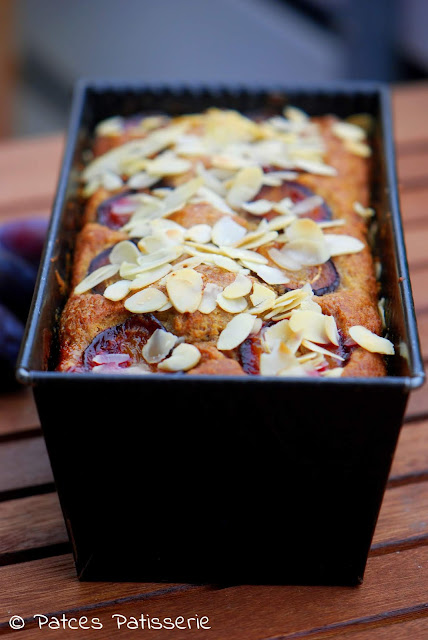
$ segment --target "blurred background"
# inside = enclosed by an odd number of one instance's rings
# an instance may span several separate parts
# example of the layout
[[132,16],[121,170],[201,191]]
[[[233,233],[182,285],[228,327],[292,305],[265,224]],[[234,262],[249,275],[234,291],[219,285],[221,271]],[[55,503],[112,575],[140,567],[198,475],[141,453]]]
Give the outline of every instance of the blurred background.
[[72,87],[78,76],[94,76],[141,79],[148,82],[266,83],[325,82],[346,79],[397,82],[422,79],[428,77],[428,0],[65,0],[0,0],[0,137],[36,135],[65,128]]

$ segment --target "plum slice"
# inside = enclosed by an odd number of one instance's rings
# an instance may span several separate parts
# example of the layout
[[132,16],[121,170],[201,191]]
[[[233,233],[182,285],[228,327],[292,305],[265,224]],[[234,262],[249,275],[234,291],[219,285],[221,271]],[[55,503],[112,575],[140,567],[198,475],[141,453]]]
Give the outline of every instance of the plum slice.
[[[278,202],[285,198],[290,198],[296,204],[312,196],[316,195],[311,189],[299,183],[292,181],[283,181],[280,186],[270,186],[264,185],[259,192],[255,200],[266,199],[271,201]],[[306,218],[310,218],[316,222],[326,221],[332,219],[332,213],[326,202],[299,217]],[[265,217],[268,221],[278,215],[276,212],[270,212],[261,217]]]
[[129,357],[123,361],[117,364],[117,368],[126,368],[133,364],[137,364],[142,361],[142,348],[156,329],[164,329],[163,325],[151,314],[139,314],[131,317],[122,323],[106,329],[98,334],[92,341],[85,351],[82,358],[83,370],[88,371],[100,363],[94,360],[97,356],[116,355],[120,354]]
[[287,271],[287,275],[291,280],[280,288],[282,293],[295,289],[303,287],[306,282],[310,284],[313,291],[316,296],[322,296],[328,293],[335,291],[339,285],[340,281],[340,277],[332,260],[331,259],[320,265],[307,267],[297,272]]
[[133,213],[138,208],[138,203],[131,198],[131,196],[138,192],[135,190],[127,190],[103,201],[97,208],[96,218],[97,222],[112,229],[117,230],[127,223]]
[[251,335],[238,347],[238,360],[246,374],[253,375],[258,375],[260,372],[260,357],[263,351],[261,343],[260,334]]

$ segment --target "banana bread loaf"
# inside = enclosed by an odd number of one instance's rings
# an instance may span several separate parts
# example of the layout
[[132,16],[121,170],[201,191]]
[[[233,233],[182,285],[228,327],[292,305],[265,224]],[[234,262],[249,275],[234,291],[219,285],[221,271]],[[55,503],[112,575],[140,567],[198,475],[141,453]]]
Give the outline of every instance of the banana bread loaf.
[[386,374],[385,356],[394,354],[393,344],[383,336],[383,319],[373,261],[367,238],[369,222],[375,211],[369,207],[371,150],[364,128],[330,115],[313,118],[290,106],[280,115],[246,115],[230,110],[210,109],[202,113],[173,117],[158,115],[104,120],[96,129],[91,160],[82,171],[83,225],[76,244],[71,281],[71,294],[61,315],[59,371],[105,373],[185,373],[193,375],[334,376],[381,376]]

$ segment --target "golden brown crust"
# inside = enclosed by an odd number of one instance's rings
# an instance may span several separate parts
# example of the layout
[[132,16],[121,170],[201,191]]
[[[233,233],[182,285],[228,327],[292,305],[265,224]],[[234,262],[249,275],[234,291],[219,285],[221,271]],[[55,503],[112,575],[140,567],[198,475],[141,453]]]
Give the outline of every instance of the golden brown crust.
[[105,329],[125,321],[132,314],[126,310],[121,302],[111,302],[100,294],[85,294],[72,296],[67,302],[62,314],[60,324],[60,359],[58,371],[66,371],[79,365],[84,351],[98,334]]

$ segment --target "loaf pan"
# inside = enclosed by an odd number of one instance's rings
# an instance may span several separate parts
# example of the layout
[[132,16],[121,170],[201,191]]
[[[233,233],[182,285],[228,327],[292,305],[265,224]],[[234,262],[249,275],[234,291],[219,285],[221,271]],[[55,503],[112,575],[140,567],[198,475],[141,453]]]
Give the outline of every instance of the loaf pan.
[[[424,379],[398,202],[389,96],[385,87],[357,84],[302,88],[180,88],[148,87],[140,83],[86,81],[76,87],[66,149],[46,245],[17,372],[20,382],[32,386],[80,579],[123,579],[234,583],[239,582],[262,583],[357,584],[361,581],[410,390],[422,385]],[[374,119],[375,178],[371,187],[377,210],[375,251],[382,260],[381,294],[386,300],[386,323],[397,350],[386,377],[337,379],[151,375],[135,376],[76,374],[54,372],[59,316],[67,297],[73,244],[81,223],[81,209],[76,203],[79,168],[96,123],[110,116],[162,111],[172,115],[203,110],[211,106],[248,110],[268,109],[279,112],[287,104],[296,105],[311,115],[369,113]]]

